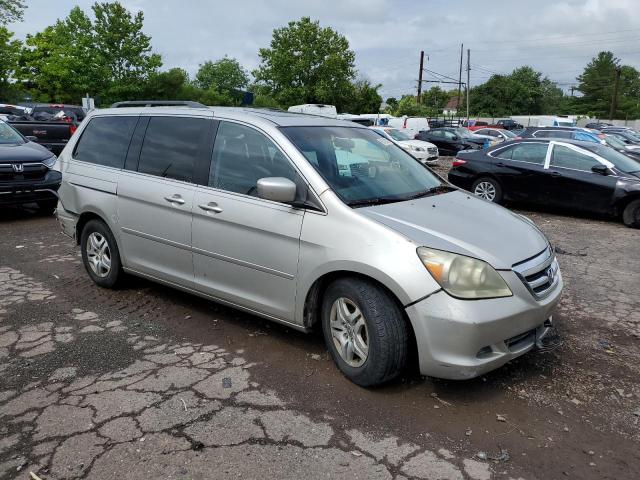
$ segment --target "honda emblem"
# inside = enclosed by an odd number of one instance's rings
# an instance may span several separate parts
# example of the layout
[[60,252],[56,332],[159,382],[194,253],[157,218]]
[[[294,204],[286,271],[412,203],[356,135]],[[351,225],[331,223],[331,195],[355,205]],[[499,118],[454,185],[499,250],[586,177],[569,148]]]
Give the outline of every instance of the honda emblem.
[[17,173],[21,173],[24,171],[24,167],[23,164],[12,164],[13,171]]

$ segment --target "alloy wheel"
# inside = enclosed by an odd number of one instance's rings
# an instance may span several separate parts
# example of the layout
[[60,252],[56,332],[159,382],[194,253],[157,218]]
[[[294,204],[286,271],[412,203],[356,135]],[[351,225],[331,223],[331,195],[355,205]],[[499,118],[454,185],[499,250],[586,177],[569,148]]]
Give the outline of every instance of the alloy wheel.
[[344,297],[336,299],[331,307],[330,318],[330,326],[332,339],[337,350],[342,359],[351,367],[359,367],[363,365],[368,357],[369,347],[369,339],[367,327],[363,314],[354,302]]
[[111,270],[111,253],[109,245],[106,238],[98,232],[93,232],[87,237],[86,248],[87,258],[90,268],[98,277],[103,278],[108,276]]
[[476,186],[474,190],[474,194],[479,197],[491,201],[495,200],[496,194],[496,189],[494,185],[490,182],[484,181],[486,182],[481,182]]

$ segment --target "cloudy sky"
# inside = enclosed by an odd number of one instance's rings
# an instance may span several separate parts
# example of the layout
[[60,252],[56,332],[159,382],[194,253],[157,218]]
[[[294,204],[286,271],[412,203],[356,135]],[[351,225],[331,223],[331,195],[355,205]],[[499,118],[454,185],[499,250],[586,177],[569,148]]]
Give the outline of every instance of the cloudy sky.
[[[272,30],[302,16],[309,16],[345,35],[356,54],[356,63],[360,75],[383,85],[382,91],[384,97],[416,92],[419,51],[423,49],[428,57],[425,68],[457,79],[459,67],[460,43],[471,50],[471,85],[482,83],[494,72],[503,73],[526,63],[541,71],[563,88],[568,89],[587,62],[600,50],[610,49],[626,64],[640,68],[640,2],[636,0],[540,0],[532,1],[494,0],[486,2],[475,0],[263,0],[226,1],[222,0],[122,0],[123,4],[132,11],[143,10],[145,17],[145,32],[152,37],[155,51],[162,55],[165,67],[181,67],[193,74],[201,62],[227,55],[236,57],[249,71],[259,63],[258,49],[269,44]],[[28,7],[24,22],[10,26],[19,38],[35,32],[63,17],[76,5],[89,12],[92,0],[27,0]],[[427,72],[426,79],[432,80],[439,77]]]

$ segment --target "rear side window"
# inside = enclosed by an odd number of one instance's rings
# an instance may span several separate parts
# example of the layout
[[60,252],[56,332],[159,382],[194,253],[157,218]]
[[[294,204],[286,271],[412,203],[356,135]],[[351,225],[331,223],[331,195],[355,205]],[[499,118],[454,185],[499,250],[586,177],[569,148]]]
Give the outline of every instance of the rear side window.
[[73,158],[86,162],[116,168],[123,168],[128,147],[138,118],[133,116],[108,116],[93,118],[84,130],[74,152]]
[[515,145],[501,151],[495,156],[505,159],[509,159],[542,165],[544,164],[548,147],[548,144],[538,143],[523,143],[521,144]]
[[209,123],[208,119],[181,117],[152,117],[149,122],[144,139],[140,155],[138,167],[139,172],[187,182],[193,182],[194,168],[202,143],[203,138],[207,133]]

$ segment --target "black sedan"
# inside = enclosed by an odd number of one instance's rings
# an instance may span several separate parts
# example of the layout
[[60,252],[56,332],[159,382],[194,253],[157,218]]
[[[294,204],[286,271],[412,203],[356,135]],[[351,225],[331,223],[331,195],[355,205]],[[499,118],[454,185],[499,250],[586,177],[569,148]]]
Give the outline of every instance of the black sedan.
[[436,145],[441,155],[454,155],[463,150],[470,150],[482,148],[487,139],[476,137],[464,128],[438,128],[425,131],[419,132],[414,139],[430,142]]
[[626,226],[640,228],[640,163],[602,144],[569,140],[521,139],[480,151],[459,152],[447,177],[451,183],[472,192],[481,198],[498,203],[512,201],[621,217]]
[[4,122],[0,120],[0,206],[25,204],[35,202],[40,209],[48,213],[53,212],[57,204],[57,198],[54,192],[58,190],[61,180],[61,173],[53,169],[57,159],[51,152],[44,147],[24,137],[13,128]]
[[603,133],[615,136],[628,145],[640,145],[640,135],[634,131],[626,129],[608,128],[604,130],[603,129]]

